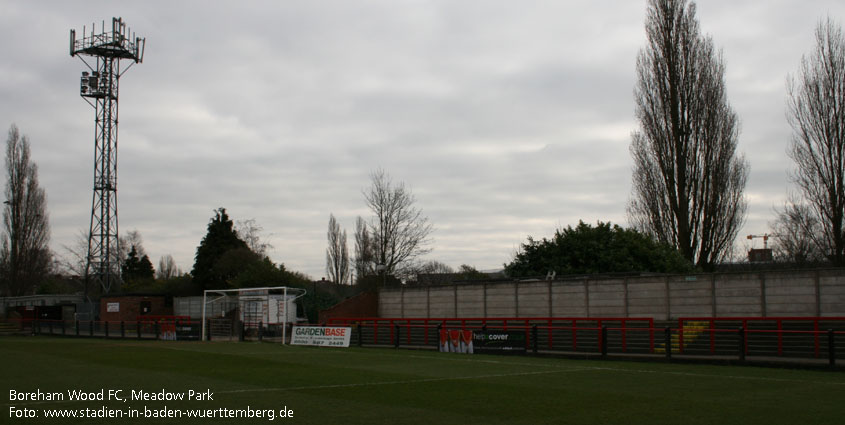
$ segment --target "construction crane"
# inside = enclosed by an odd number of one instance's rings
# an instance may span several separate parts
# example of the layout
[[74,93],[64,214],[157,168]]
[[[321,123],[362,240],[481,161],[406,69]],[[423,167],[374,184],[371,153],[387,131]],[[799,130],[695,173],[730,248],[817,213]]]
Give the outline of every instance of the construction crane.
[[748,235],[747,238],[748,240],[752,240],[756,238],[762,238],[764,242],[764,248],[762,249],[768,249],[767,244],[768,240],[771,235],[767,234],[762,234],[764,235]]
[[767,233],[762,235],[748,235],[747,238],[748,240],[752,240],[756,238],[762,238],[764,242],[764,249],[757,249],[751,248],[748,253],[749,262],[754,263],[765,263],[772,262],[773,260],[772,250],[768,248],[768,241],[769,237],[775,236]]

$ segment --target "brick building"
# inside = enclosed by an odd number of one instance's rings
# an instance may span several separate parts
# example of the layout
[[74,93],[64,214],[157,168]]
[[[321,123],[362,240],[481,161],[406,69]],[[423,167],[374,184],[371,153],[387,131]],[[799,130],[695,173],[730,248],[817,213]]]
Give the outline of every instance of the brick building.
[[167,305],[167,301],[165,295],[116,295],[114,296],[103,296],[100,300],[100,320],[109,322],[132,321],[138,320],[144,316],[164,316],[173,314],[173,310],[172,305]]

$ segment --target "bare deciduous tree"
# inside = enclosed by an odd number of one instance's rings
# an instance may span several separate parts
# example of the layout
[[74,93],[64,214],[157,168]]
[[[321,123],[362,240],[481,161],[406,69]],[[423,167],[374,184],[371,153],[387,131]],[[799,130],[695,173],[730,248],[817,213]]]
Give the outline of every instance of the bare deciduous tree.
[[819,221],[810,206],[791,196],[781,209],[776,210],[776,218],[774,222],[770,223],[775,241],[773,245],[774,256],[776,261],[790,263],[800,266],[812,265],[824,261],[824,255],[819,248],[822,234]]
[[816,48],[812,55],[803,57],[798,75],[788,79],[788,117],[794,133],[788,153],[798,167],[791,177],[820,224],[823,236],[820,248],[835,266],[845,265],[845,38],[839,25],[829,19],[816,27]]
[[405,282],[407,284],[428,285],[437,284],[448,284],[457,279],[455,271],[451,266],[436,260],[427,260],[429,261],[419,262],[413,266],[411,279]]
[[161,257],[158,263],[158,268],[156,272],[156,278],[161,280],[165,280],[180,276],[182,272],[176,264],[174,259],[173,259],[172,255],[168,254]]
[[262,257],[267,256],[267,251],[273,249],[273,246],[269,243],[262,239],[261,233],[264,229],[259,225],[255,219],[238,220],[235,225],[235,230],[238,236],[246,243],[250,250]]
[[88,231],[81,229],[76,234],[73,245],[62,245],[65,255],[61,255],[57,261],[58,272],[86,280],[88,247]]
[[134,247],[138,256],[141,257],[147,254],[143,246],[143,238],[139,231],[136,229],[126,233],[125,236],[118,238],[118,252],[119,264],[122,265],[131,249]]
[[21,136],[17,127],[13,124],[9,131],[6,146],[6,175],[5,198],[3,212],[3,225],[2,246],[0,246],[0,263],[3,293],[8,296],[17,296],[31,294],[48,274],[51,263],[51,254],[49,248],[50,231],[46,207],[46,193],[38,184],[37,166],[31,162],[29,142],[27,136]]
[[350,269],[347,242],[347,235],[345,230],[341,231],[340,226],[334,216],[330,214],[327,234],[328,242],[328,247],[326,253],[326,271],[329,278],[332,282],[339,284],[347,284],[349,280]]
[[747,205],[743,193],[747,178],[748,164],[736,151],[739,130],[737,116],[728,103],[725,89],[723,61],[710,38],[701,36],[695,14],[695,4],[682,0],[650,0],[646,19],[647,47],[640,51],[637,62],[638,81],[635,90],[636,112],[641,128],[632,134],[631,152],[635,163],[633,175],[633,196],[628,208],[629,223],[636,228],[676,247],[686,259],[706,269],[728,256],[744,219]]
[[418,274],[451,274],[455,273],[454,268],[442,262],[435,260],[430,260],[420,264],[415,267],[415,272]]
[[420,209],[415,206],[416,199],[403,183],[394,183],[385,171],[377,170],[371,174],[371,186],[364,194],[366,204],[374,214],[370,223],[374,261],[381,266],[381,274],[404,277],[414,259],[430,251],[426,246],[433,228]]
[[354,269],[356,281],[360,281],[363,277],[374,274],[374,258],[372,252],[372,243],[366,222],[361,217],[357,217],[355,228],[355,248]]

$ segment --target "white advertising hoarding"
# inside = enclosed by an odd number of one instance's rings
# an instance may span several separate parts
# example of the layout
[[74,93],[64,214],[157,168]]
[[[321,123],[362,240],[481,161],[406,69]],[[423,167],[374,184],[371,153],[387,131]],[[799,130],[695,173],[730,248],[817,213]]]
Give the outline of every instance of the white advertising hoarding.
[[294,326],[292,332],[290,345],[304,345],[334,347],[349,347],[351,335],[351,327],[327,327],[305,326]]

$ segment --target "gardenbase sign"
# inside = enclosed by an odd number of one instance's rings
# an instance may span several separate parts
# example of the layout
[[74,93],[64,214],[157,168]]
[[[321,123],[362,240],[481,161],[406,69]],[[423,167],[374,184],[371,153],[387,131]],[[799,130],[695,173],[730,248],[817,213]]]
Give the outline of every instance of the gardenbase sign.
[[295,345],[321,346],[334,347],[350,347],[351,327],[329,327],[293,326],[290,344]]

